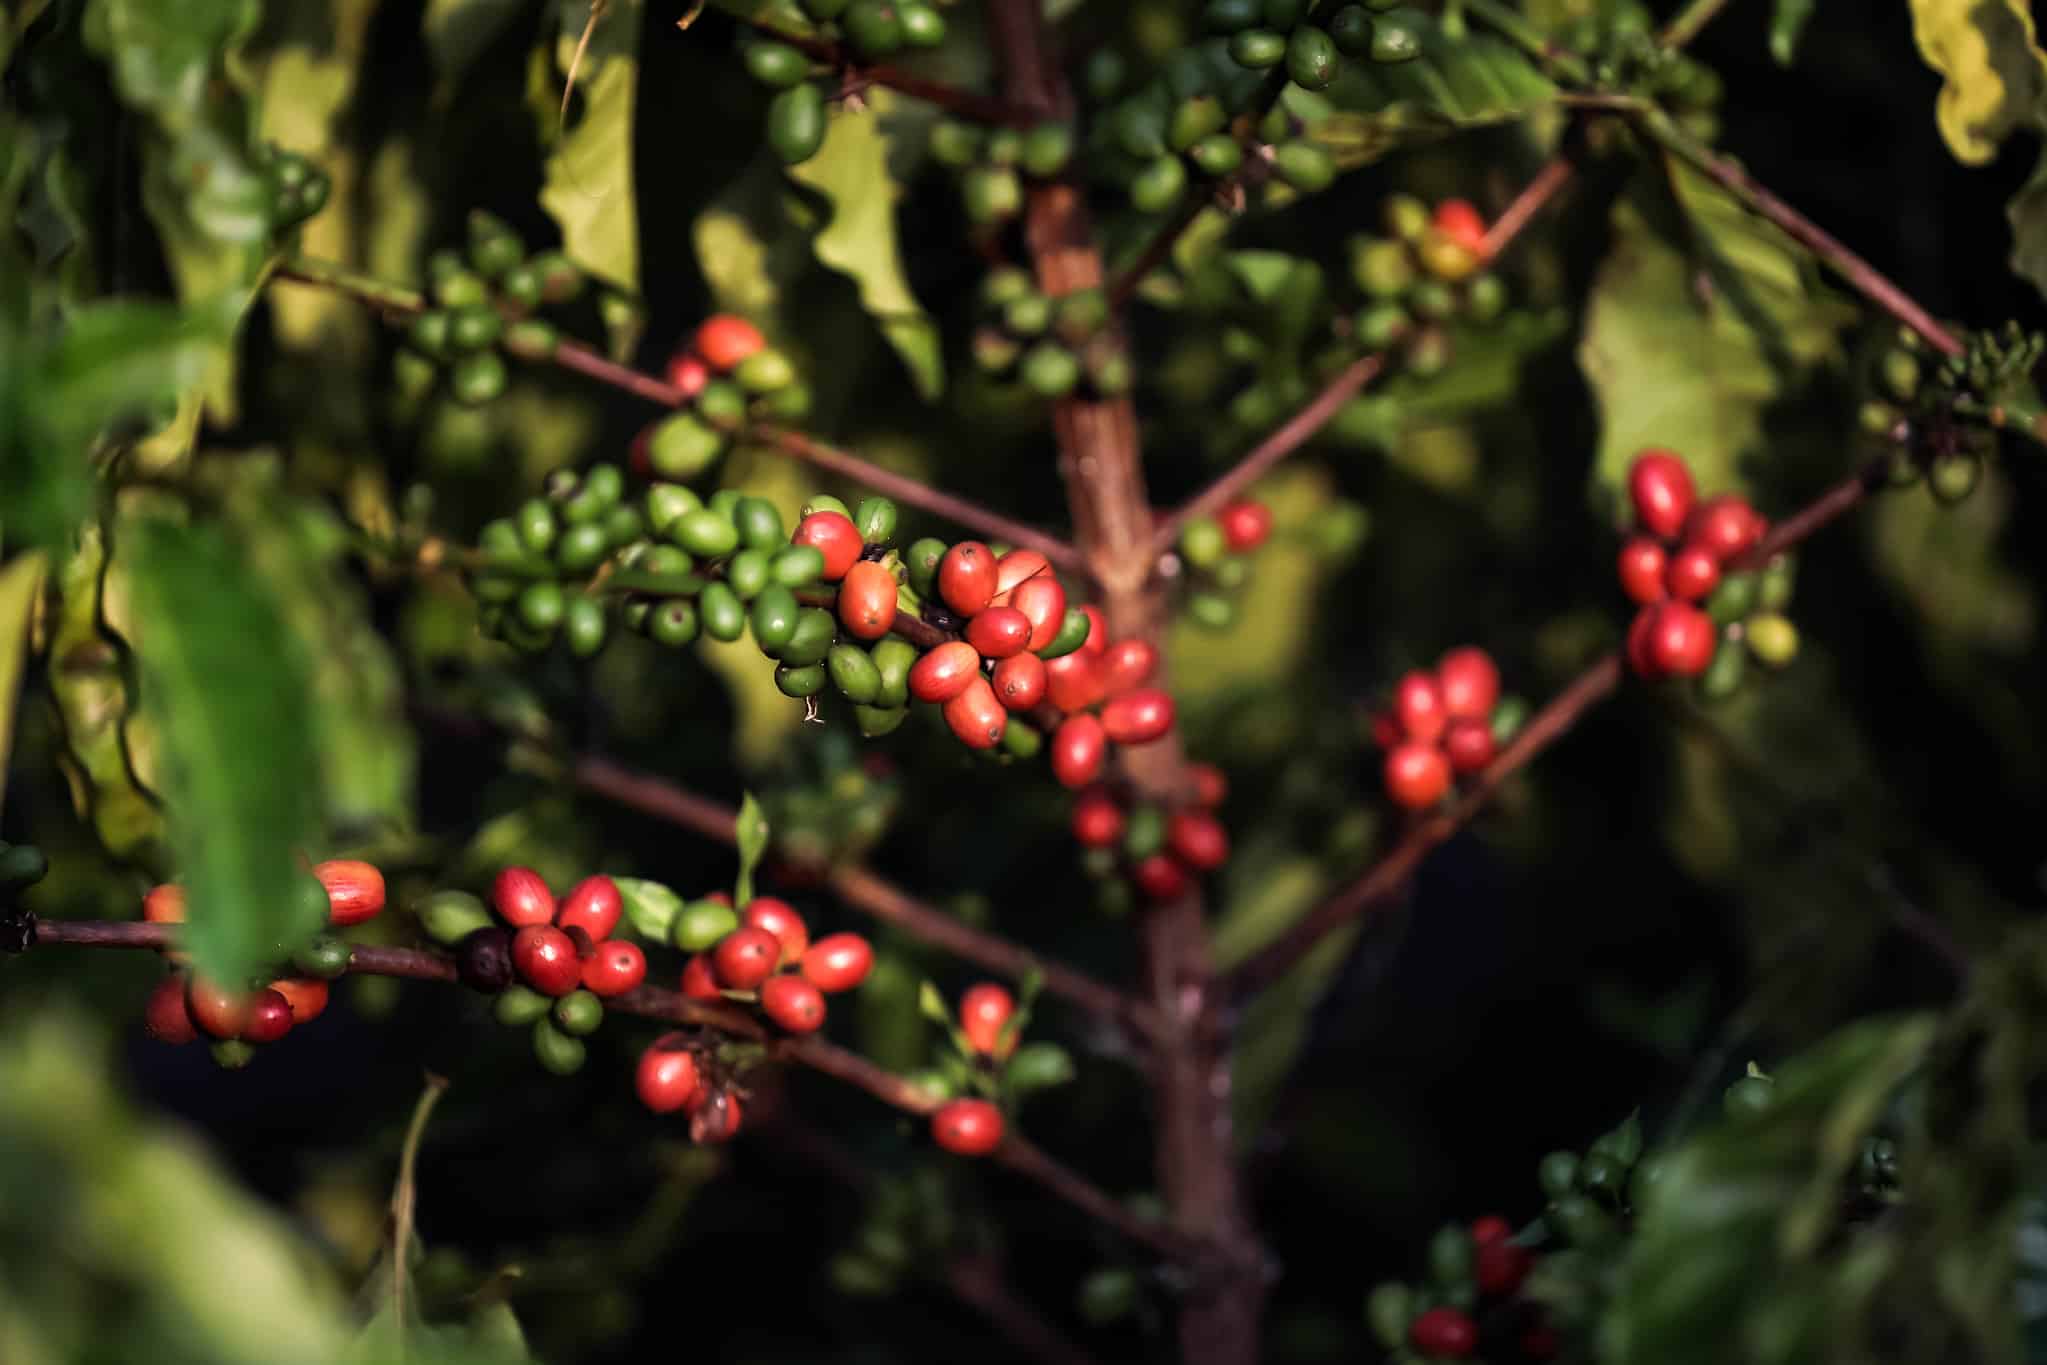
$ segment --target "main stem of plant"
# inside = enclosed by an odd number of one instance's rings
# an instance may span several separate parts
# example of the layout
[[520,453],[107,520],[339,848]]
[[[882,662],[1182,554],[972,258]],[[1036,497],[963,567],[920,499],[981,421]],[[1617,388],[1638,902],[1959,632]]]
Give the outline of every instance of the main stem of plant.
[[[1179,1312],[1181,1359],[1191,1365],[1248,1365],[1256,1360],[1266,1289],[1234,1158],[1227,1044],[1206,1022],[1214,974],[1201,897],[1197,891],[1146,911],[1142,930],[1147,990],[1160,1022],[1153,1063],[1157,1181],[1181,1232],[1232,1252],[1194,1270]],[[1143,474],[1138,423],[1131,401],[1071,397],[1053,409],[1060,473],[1067,491],[1078,544],[1102,591],[1101,605],[1112,638],[1139,637],[1162,646],[1166,604],[1153,585],[1152,515]],[[1029,195],[1025,221],[1026,243],[1040,289],[1052,296],[1103,285],[1103,265],[1082,194],[1075,184],[1038,184]],[[989,14],[1008,99],[1052,118],[1071,114],[1071,94],[1034,0],[994,0]],[[1187,783],[1185,760],[1175,735],[1125,752],[1122,773],[1142,800],[1177,803]]]

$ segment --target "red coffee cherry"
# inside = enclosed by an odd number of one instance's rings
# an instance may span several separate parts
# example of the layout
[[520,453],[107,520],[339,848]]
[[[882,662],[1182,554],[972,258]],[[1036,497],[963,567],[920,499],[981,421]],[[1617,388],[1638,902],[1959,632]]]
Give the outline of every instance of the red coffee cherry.
[[328,860],[315,865],[313,872],[327,890],[330,905],[329,919],[332,924],[345,926],[366,921],[380,912],[385,903],[385,883],[381,872],[369,863],[355,860]]
[[1257,549],[1269,537],[1273,524],[1273,514],[1267,504],[1249,499],[1241,499],[1225,505],[1216,516],[1231,551],[1243,553]]
[[778,965],[785,966],[795,963],[811,945],[808,927],[796,910],[785,901],[775,897],[762,896],[752,899],[741,914],[742,924],[773,934],[782,949]]
[[729,371],[766,346],[765,338],[757,327],[749,321],[731,314],[716,314],[705,320],[699,327],[694,337],[693,348],[712,369],[722,372]]
[[1481,253],[1486,233],[1485,221],[1474,205],[1460,197],[1442,200],[1436,207],[1433,216],[1433,226],[1445,236],[1473,253]]
[[1418,1352],[1426,1356],[1441,1358],[1469,1356],[1475,1350],[1478,1339],[1477,1329],[1471,1318],[1459,1310],[1448,1307],[1438,1307],[1427,1310],[1415,1318],[1409,1329],[1410,1341]]
[[689,1110],[691,1140],[700,1144],[722,1143],[737,1135],[742,1125],[742,1108],[739,1096],[727,1089],[700,1091],[701,1097]]
[[1089,634],[1077,652],[1097,657],[1106,651],[1109,641],[1105,617],[1097,605],[1089,604],[1081,608],[1090,623]]
[[1077,796],[1073,809],[1072,831],[1076,841],[1085,847],[1095,848],[1112,846],[1121,840],[1125,825],[1125,817],[1121,807],[1108,792],[1100,788],[1091,788]]
[[1624,592],[1631,600],[1646,605],[1662,600],[1666,593],[1667,554],[1657,541],[1646,536],[1637,536],[1624,543],[1619,553],[1617,564],[1618,577]]
[[593,955],[582,964],[581,979],[582,986],[601,998],[611,998],[635,989],[645,980],[646,960],[643,952],[637,944],[627,940],[612,939],[599,943]]
[[294,1021],[290,1004],[284,996],[272,988],[255,992],[250,1000],[246,1018],[239,1036],[244,1041],[257,1044],[267,1044],[280,1040],[290,1031]]
[[1672,597],[1688,601],[1699,601],[1709,595],[1720,581],[1719,559],[1705,546],[1693,544],[1684,547],[1671,556],[1664,577],[1664,585]]
[[1001,556],[996,563],[996,579],[993,603],[997,605],[1011,604],[1011,596],[1018,585],[1040,575],[1050,576],[1050,566],[1044,555],[1036,550],[1016,549]]
[[799,1034],[813,1032],[823,1025],[826,1015],[826,1002],[819,988],[803,976],[784,974],[771,977],[760,987],[760,1003],[764,1013],[774,1022],[786,1031]]
[[1101,674],[1102,655],[1090,653],[1084,649],[1046,662],[1047,700],[1056,708],[1065,712],[1078,712],[1102,700],[1105,691]]
[[186,985],[186,1002],[192,1022],[203,1032],[217,1039],[239,1038],[247,1023],[253,1000],[249,994],[231,990],[194,974]]
[[285,999],[290,1009],[293,1026],[302,1025],[317,1017],[327,1006],[330,996],[329,982],[316,978],[291,977],[273,981],[269,987]]
[[1213,764],[1197,763],[1189,766],[1189,772],[1193,780],[1197,802],[1203,807],[1211,809],[1219,807],[1227,797],[1228,785],[1226,776],[1220,768]]
[[1409,739],[1388,752],[1383,769],[1384,783],[1389,797],[1397,804],[1409,810],[1421,810],[1433,805],[1447,792],[1451,779],[1451,766],[1443,751],[1433,744]]
[[665,374],[670,385],[680,391],[685,400],[693,398],[703,390],[710,380],[710,369],[700,357],[685,349],[674,354],[667,363]]
[[997,660],[1006,659],[1022,652],[1028,647],[1034,624],[1024,613],[1013,606],[991,606],[974,615],[967,624],[965,640],[984,657]]
[[1453,771],[1460,776],[1479,772],[1490,763],[1497,749],[1490,724],[1483,720],[1462,718],[1452,722],[1445,733],[1442,744],[1443,751]]
[[198,1032],[187,1004],[187,986],[182,974],[173,973],[165,976],[153,989],[145,1006],[144,1027],[147,1034],[158,1041],[174,1045],[184,1044],[196,1040]]
[[598,875],[586,878],[575,886],[561,901],[554,918],[556,925],[565,929],[575,927],[582,929],[594,941],[602,941],[610,937],[622,915],[622,901],[615,883],[608,876]]
[[1174,855],[1183,863],[1198,871],[1211,871],[1222,866],[1228,860],[1229,840],[1227,832],[1221,822],[1205,810],[1183,809],[1174,813],[1168,824],[1167,842]]
[[955,1099],[940,1107],[932,1116],[931,1129],[935,1142],[946,1151],[963,1156],[984,1156],[999,1146],[1004,1133],[1004,1120],[1000,1111],[991,1103],[977,1099]]
[[1044,700],[1047,689],[1046,662],[1035,654],[1022,652],[997,664],[990,678],[990,683],[999,702],[1011,713],[1030,711]]
[[1658,604],[1646,604],[1639,609],[1632,621],[1626,638],[1625,655],[1631,669],[1637,676],[1646,680],[1653,680],[1662,676],[1662,672],[1650,649],[1650,641],[1658,611]]
[[961,694],[972,683],[980,680],[980,656],[973,646],[963,641],[948,641],[925,653],[910,669],[907,682],[911,695],[922,701],[941,704],[949,702]]
[[699,1070],[694,1056],[686,1047],[686,1035],[676,1032],[663,1035],[644,1051],[636,1067],[635,1088],[641,1102],[653,1113],[671,1113],[682,1109],[696,1097],[701,1085]]
[[1724,494],[1705,500],[1693,513],[1688,528],[1689,540],[1723,561],[1736,557],[1754,546],[1763,536],[1767,525],[1745,500],[1736,495]]
[[1055,779],[1068,788],[1083,788],[1099,776],[1106,754],[1106,738],[1101,721],[1091,714],[1079,713],[1067,717],[1054,732],[1051,741],[1050,763]]
[[888,633],[898,614],[897,594],[898,586],[892,573],[880,563],[862,560],[854,563],[846,571],[838,591],[837,608],[839,619],[849,633],[862,640],[877,640]]
[[812,512],[799,523],[791,538],[791,544],[815,546],[824,556],[824,580],[837,583],[859,561],[863,546],[859,532],[850,518],[835,510]]
[[754,990],[774,972],[781,959],[782,945],[772,933],[764,929],[746,926],[731,932],[714,947],[711,960],[717,980],[724,987],[737,990]]
[[689,958],[682,974],[680,988],[682,994],[689,999],[708,1002],[718,1002],[723,1000],[721,988],[709,957],[706,953],[696,953]]
[[1158,739],[1171,729],[1175,718],[1174,704],[1170,695],[1156,688],[1142,688],[1113,698],[1102,709],[1101,722],[1104,733],[1113,742],[1125,745],[1140,745]]
[[[994,1055],[1001,1040],[1002,1030],[1014,1013],[1014,1000],[1008,989],[998,983],[984,982],[969,988],[962,996],[959,1007],[960,1027],[970,1048],[979,1053]],[[1016,1045],[1013,1038],[1003,1052],[1004,1057]]]
[[1098,664],[1101,681],[1101,696],[1115,698],[1146,683],[1157,669],[1158,651],[1150,642],[1140,639],[1130,638],[1111,643],[1104,651]]
[[1667,540],[1678,536],[1692,510],[1696,495],[1691,475],[1680,457],[1666,450],[1652,448],[1640,452],[1631,465],[1628,484],[1630,497],[1640,526],[1652,535]]
[[1482,1245],[1478,1248],[1475,1263],[1475,1279],[1481,1294],[1502,1297],[1513,1294],[1520,1286],[1532,1268],[1534,1259],[1532,1253],[1527,1249],[1503,1240]]
[[819,940],[802,955],[800,969],[803,977],[827,994],[844,992],[859,986],[871,972],[874,957],[871,945],[864,937],[853,933],[837,933]]
[[522,866],[512,866],[502,870],[494,880],[491,896],[492,903],[499,917],[508,924],[518,927],[549,924],[553,921],[556,907],[552,893],[537,872]]
[[570,934],[551,925],[539,924],[522,927],[514,937],[512,950],[515,969],[526,983],[541,994],[558,997],[569,994],[582,983],[582,963]]
[[1141,892],[1153,902],[1164,903],[1176,900],[1187,893],[1191,886],[1191,879],[1184,865],[1170,855],[1158,853],[1139,860],[1131,869],[1132,880]]
[[1009,593],[1008,605],[1023,614],[1031,625],[1027,648],[1034,650],[1045,648],[1056,637],[1064,619],[1067,606],[1066,592],[1055,576],[1047,572],[1021,582]]
[[1465,646],[1448,651],[1438,663],[1436,671],[1437,687],[1445,716],[1452,721],[1459,719],[1488,720],[1499,697],[1501,684],[1499,670],[1485,650],[1475,646]]
[[937,576],[938,594],[949,609],[962,616],[973,617],[989,606],[996,590],[997,574],[996,558],[988,546],[980,541],[963,541],[953,545],[941,559]]
[[1409,739],[1431,744],[1440,738],[1447,722],[1443,699],[1436,681],[1430,674],[1417,670],[1404,675],[1396,684],[1393,697],[1392,712],[1403,734]]
[[1716,627],[1704,612],[1687,602],[1667,601],[1655,607],[1647,643],[1648,656],[1659,673],[1688,677],[1704,673],[1718,644]]
[[187,903],[185,889],[176,884],[161,884],[151,889],[144,897],[142,907],[145,921],[152,923],[185,923],[187,912]]
[[990,749],[1001,743],[1008,723],[1008,715],[987,680],[976,674],[959,693],[943,705],[942,713],[949,728],[962,743],[973,749]]
[[1470,1226],[1470,1235],[1474,1245],[1481,1247],[1508,1241],[1512,1235],[1512,1226],[1504,1217],[1497,1215],[1484,1215],[1474,1220]]

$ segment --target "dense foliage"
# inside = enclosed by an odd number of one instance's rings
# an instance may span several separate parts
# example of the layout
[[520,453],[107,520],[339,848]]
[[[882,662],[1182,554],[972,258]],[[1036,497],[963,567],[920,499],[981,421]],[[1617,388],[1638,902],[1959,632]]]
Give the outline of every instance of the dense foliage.
[[2040,588],[2047,211],[2047,60],[2024,0],[1130,0],[186,0],[10,0],[0,15],[0,1358],[10,1362],[735,1359],[1937,1361],[2047,1359],[2047,1205],[2038,1143],[2047,1009]]

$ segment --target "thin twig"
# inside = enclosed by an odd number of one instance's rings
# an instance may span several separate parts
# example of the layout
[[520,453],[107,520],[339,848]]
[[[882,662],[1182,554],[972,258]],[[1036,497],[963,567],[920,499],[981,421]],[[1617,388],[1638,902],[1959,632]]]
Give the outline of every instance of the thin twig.
[[1666,26],[1659,38],[1659,45],[1668,50],[1675,50],[1685,46],[1725,8],[1730,0],[1690,0],[1689,4]]
[[1480,245],[1480,257],[1489,262],[1510,244],[1573,176],[1575,168],[1567,157],[1559,155],[1550,159],[1488,227]]
[[425,1075],[425,1086],[416,1104],[401,1145],[400,1164],[391,1199],[392,1237],[392,1261],[391,1274],[393,1318],[401,1356],[409,1331],[406,1310],[406,1295],[409,1278],[409,1259],[417,1199],[416,1166],[417,1155],[430,1115],[450,1083],[443,1077],[429,1071]]

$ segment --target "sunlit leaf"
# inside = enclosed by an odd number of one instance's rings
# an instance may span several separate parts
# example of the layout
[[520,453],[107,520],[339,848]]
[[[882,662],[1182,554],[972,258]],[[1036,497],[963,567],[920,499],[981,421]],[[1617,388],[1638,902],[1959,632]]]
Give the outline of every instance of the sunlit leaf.
[[1914,37],[1922,56],[1945,80],[1936,104],[1937,123],[1953,155],[1967,165],[1981,165],[1991,160],[2001,142],[2024,124],[2038,119],[2043,95],[2047,95],[2047,55],[2038,47],[2034,23],[2027,0],[1910,0]]
[[1818,0],[1776,0],[1773,10],[1769,34],[1769,46],[1772,57],[1779,65],[1790,66],[1794,61],[1799,41],[1817,6]]
[[[639,292],[641,267],[633,147],[639,65],[636,52],[641,16],[640,0],[607,0],[576,71],[577,95],[571,105],[571,123],[547,157],[540,202],[559,225],[567,254],[585,269],[631,294]],[[576,54],[589,5],[564,5],[564,32],[554,43],[556,70],[565,77]]]

